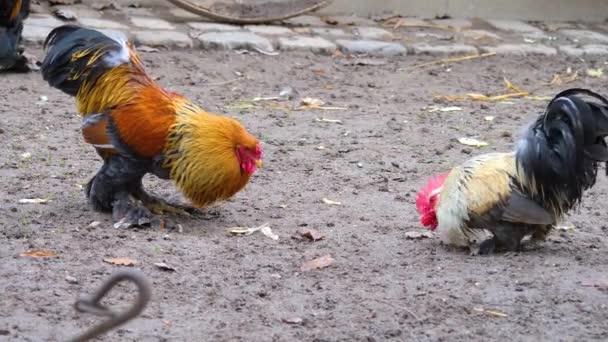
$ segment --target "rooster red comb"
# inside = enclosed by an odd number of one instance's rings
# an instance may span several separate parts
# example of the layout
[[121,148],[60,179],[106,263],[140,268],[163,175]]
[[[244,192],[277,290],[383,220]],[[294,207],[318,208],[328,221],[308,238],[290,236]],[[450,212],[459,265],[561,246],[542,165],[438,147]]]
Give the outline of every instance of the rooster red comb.
[[441,175],[437,175],[429,179],[428,184],[421,189],[417,194],[416,203],[416,207],[418,211],[421,215],[424,215],[433,209],[429,200],[431,194],[439,189],[443,184],[448,175],[448,173]]

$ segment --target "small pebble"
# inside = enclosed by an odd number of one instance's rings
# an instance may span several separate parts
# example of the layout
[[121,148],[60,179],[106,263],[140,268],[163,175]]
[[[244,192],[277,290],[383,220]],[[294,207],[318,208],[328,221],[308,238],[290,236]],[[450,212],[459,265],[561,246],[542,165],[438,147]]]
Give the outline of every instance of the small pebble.
[[69,275],[65,277],[66,281],[71,284],[78,284],[78,279],[72,276],[69,276]]

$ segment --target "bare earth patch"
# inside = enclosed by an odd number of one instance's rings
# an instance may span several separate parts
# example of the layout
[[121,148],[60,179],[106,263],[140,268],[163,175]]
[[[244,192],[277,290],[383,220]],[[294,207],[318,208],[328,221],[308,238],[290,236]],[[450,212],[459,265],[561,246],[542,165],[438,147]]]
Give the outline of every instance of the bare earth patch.
[[[494,57],[462,62],[447,67],[402,68],[432,61],[432,57],[408,57],[370,64],[346,63],[337,58],[290,53],[274,56],[198,51],[142,53],[149,70],[165,87],[182,93],[209,110],[235,116],[264,142],[265,168],[256,173],[251,184],[231,201],[206,209],[204,217],[196,219],[170,218],[174,224],[145,230],[119,230],[112,227],[110,215],[91,211],[81,188],[102,164],[93,150],[82,142],[73,100],[45,84],[38,73],[0,76],[0,126],[1,130],[0,182],[0,341],[58,341],[72,337],[99,320],[91,315],[76,313],[72,305],[78,296],[92,293],[117,266],[103,259],[126,258],[138,261],[132,267],[141,269],[153,283],[153,299],[141,317],[103,337],[104,341],[335,341],[608,340],[608,227],[608,182],[602,173],[595,188],[589,191],[580,210],[569,218],[575,229],[556,231],[542,247],[531,247],[519,254],[470,257],[463,251],[445,248],[434,238],[408,238],[408,231],[422,231],[414,207],[415,192],[430,177],[478,153],[511,149],[519,128],[546,106],[546,99],[507,99],[509,103],[463,100],[452,103],[435,103],[432,95],[501,94],[504,78],[537,96],[553,95],[565,87],[588,87],[607,94],[606,78],[585,76],[587,67],[601,67],[604,61],[583,62],[559,57]],[[268,222],[278,241],[259,233],[234,235],[226,230],[232,227],[258,227]],[[129,305],[135,289],[117,286],[107,301],[108,305]],[[547,86],[556,73],[564,73],[569,66],[581,76],[567,85]],[[331,266],[302,272],[302,264],[330,254]],[[303,97],[323,100],[323,107],[347,108],[287,110],[298,107]],[[169,197],[176,193],[171,184],[149,179],[152,190]],[[242,101],[277,96],[285,87],[293,87],[294,100]],[[466,136],[489,144],[478,148],[456,142]],[[52,257],[25,257],[20,254],[39,249],[56,254]],[[299,234],[311,229],[326,237],[314,241]],[[459,107],[463,110],[429,110],[428,106]],[[47,199],[47,203],[19,203],[19,199]],[[175,271],[161,270],[159,263],[170,265]],[[179,224],[183,231],[167,228]],[[40,57],[41,50],[29,49]]]

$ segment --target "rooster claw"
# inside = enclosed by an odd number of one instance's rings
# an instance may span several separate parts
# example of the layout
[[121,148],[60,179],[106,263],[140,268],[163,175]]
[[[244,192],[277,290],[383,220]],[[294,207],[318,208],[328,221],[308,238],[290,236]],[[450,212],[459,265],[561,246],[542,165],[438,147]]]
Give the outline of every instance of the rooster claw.
[[191,215],[186,208],[182,208],[176,205],[169,204],[163,201],[156,203],[145,203],[144,206],[154,213],[158,215],[163,215],[167,213],[189,217]]
[[171,203],[162,199],[158,197],[147,193],[142,189],[133,195],[140,200],[147,209],[154,213],[158,215],[171,214],[180,215],[188,217],[194,216],[198,216],[202,213],[199,209],[182,204]]

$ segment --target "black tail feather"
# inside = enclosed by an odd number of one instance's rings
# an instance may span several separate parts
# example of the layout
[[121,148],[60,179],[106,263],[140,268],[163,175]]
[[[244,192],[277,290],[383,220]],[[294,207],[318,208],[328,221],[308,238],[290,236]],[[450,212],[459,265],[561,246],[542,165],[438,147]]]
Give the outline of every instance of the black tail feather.
[[41,69],[43,77],[51,86],[59,89],[72,96],[76,96],[83,82],[93,82],[106,71],[121,64],[129,63],[129,54],[126,42],[111,38],[98,31],[84,28],[74,25],[65,25],[56,28],[51,31],[46,39],[44,44],[47,54],[42,64]]
[[608,133],[608,100],[600,95],[585,89],[568,89],[558,94],[549,104],[544,114],[527,128],[518,143],[516,155],[518,168],[527,184],[522,184],[539,203],[545,203],[559,213],[563,213],[579,203],[585,190],[593,186],[596,181],[598,162],[608,162],[608,151],[604,138]]

